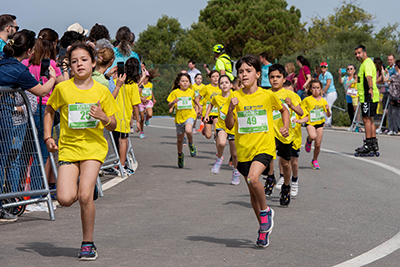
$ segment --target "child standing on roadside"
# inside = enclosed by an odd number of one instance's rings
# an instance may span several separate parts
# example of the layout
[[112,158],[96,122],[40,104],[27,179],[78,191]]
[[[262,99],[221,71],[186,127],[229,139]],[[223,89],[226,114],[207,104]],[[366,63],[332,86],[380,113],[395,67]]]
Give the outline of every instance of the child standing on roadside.
[[263,89],[257,86],[257,80],[261,74],[261,63],[258,57],[251,55],[245,55],[236,64],[237,71],[244,88],[237,91],[232,92],[222,110],[222,113],[226,114],[225,122],[228,129],[235,127],[235,141],[237,152],[238,162],[237,169],[243,175],[248,187],[250,193],[252,206],[260,225],[256,245],[260,247],[267,247],[269,244],[269,237],[274,225],[273,221],[274,211],[267,205],[263,185],[259,179],[260,175],[267,170],[272,159],[276,157],[273,126],[273,110],[278,110],[282,113],[283,126],[280,130],[281,135],[288,138],[289,120],[289,112],[281,103],[279,99],[271,91]]
[[175,122],[177,137],[178,165],[179,169],[184,167],[183,141],[185,133],[188,139],[190,153],[192,157],[196,156],[197,152],[196,148],[193,142],[193,126],[195,119],[197,115],[194,107],[194,103],[198,109],[198,113],[200,113],[200,106],[198,101],[195,97],[195,93],[190,87],[191,83],[190,80],[190,76],[186,73],[179,73],[175,80],[174,85],[174,90],[170,93],[167,99],[168,103],[168,109],[175,107],[176,113]]
[[223,152],[226,145],[226,141],[229,141],[230,152],[232,159],[234,167],[232,174],[231,185],[238,185],[240,182],[240,174],[236,168],[237,166],[237,157],[235,143],[235,133],[234,129],[227,129],[225,123],[225,119],[226,115],[220,112],[226,103],[226,101],[230,95],[232,86],[230,78],[226,75],[222,75],[219,79],[219,87],[222,91],[221,94],[217,95],[212,99],[211,104],[207,108],[206,114],[204,120],[207,123],[209,120],[209,114],[214,107],[218,107],[218,121],[216,125],[216,136],[217,158],[213,167],[211,170],[214,174],[219,174],[220,170],[223,160]]
[[[95,186],[99,170],[106,157],[108,149],[106,140],[103,136],[103,127],[112,132],[116,125],[114,114],[117,110],[117,106],[113,97],[107,88],[92,79],[92,71],[96,63],[94,51],[89,45],[79,43],[72,45],[69,51],[69,60],[74,77],[57,85],[48,100],[44,116],[44,141],[49,152],[59,151],[59,167],[57,183],[57,199],[61,206],[70,206],[78,200],[81,207],[81,215],[83,238],[79,260],[95,260],[97,256],[96,248],[93,241],[95,214],[94,196]],[[54,114],[59,108],[61,112],[60,137],[58,147],[51,136]]]
[[308,115],[302,119],[294,121],[297,123],[307,123],[307,131],[308,135],[306,139],[305,149],[308,154],[311,150],[311,145],[313,141],[315,141],[314,150],[314,155],[311,162],[311,166],[314,169],[319,170],[320,168],[318,161],[318,157],[320,152],[323,135],[323,131],[325,119],[324,115],[326,114],[327,118],[331,116],[330,108],[326,100],[322,96],[322,83],[318,80],[312,80],[310,83],[309,96],[304,99],[301,104],[305,111]]

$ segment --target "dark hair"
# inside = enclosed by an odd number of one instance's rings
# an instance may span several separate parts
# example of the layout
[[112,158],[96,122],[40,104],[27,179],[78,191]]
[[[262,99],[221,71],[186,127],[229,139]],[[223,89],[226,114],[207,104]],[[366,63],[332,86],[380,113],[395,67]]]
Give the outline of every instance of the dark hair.
[[147,70],[149,74],[148,77],[149,77],[148,79],[150,82],[155,78],[161,75],[160,74],[158,71],[158,69],[149,69],[151,70]]
[[283,83],[283,87],[287,87],[292,86],[293,88],[293,83],[287,80]]
[[283,77],[287,78],[287,73],[284,67],[280,64],[274,64],[270,66],[268,70],[268,76],[270,76],[271,72],[275,71],[279,71],[279,73],[283,75]]
[[220,82],[222,78],[228,78],[229,81],[232,85],[232,81],[231,81],[229,76],[225,75],[221,75],[219,78],[218,83],[219,86],[220,84]]
[[68,46],[72,45],[77,42],[81,42],[85,41],[85,37],[84,35],[74,31],[66,31],[62,37],[61,36],[60,43],[62,48],[68,48]]
[[127,84],[138,83],[140,80],[140,67],[138,59],[132,57],[128,59],[125,64],[125,69],[126,77],[125,84]]
[[96,23],[91,29],[89,35],[89,39],[94,42],[96,41],[104,38],[105,39],[110,40],[110,37],[108,29],[103,25]]
[[239,59],[236,64],[236,70],[238,71],[243,63],[245,63],[250,66],[252,66],[255,68],[256,72],[261,72],[261,62],[259,58],[254,55],[250,54],[247,54]]
[[267,52],[264,52],[260,53],[259,57],[260,56],[265,59],[268,60],[268,56]]
[[319,84],[321,89],[321,92],[322,94],[322,90],[323,86],[321,81],[317,79],[312,79],[308,86],[308,88],[307,95],[310,96],[312,95],[312,89],[311,91],[312,84],[317,83]]
[[71,65],[71,60],[72,52],[78,49],[82,49],[88,52],[92,61],[92,62],[96,62],[95,56],[95,52],[93,47],[87,44],[81,42],[77,42],[73,44],[72,45],[70,49],[69,49],[67,53],[67,57]]
[[393,57],[395,60],[395,55],[393,54],[389,54],[388,57],[390,56],[394,56]]
[[184,75],[187,79],[188,77],[189,83],[191,80],[190,76],[186,73],[179,73],[175,79],[174,82],[172,90],[173,88],[173,90],[176,89],[180,88],[180,85],[179,84],[180,80]]
[[374,60],[373,61],[376,67],[376,69],[379,74],[380,77],[382,74],[382,72],[383,62],[381,58],[374,58]]
[[211,70],[209,74],[208,75],[209,78],[211,78],[211,77],[214,73],[218,73],[218,74],[220,73],[216,70]]
[[195,80],[197,77],[198,76],[200,75],[201,76],[203,75],[201,73],[197,73],[195,76]]
[[400,70],[400,60],[396,60],[395,62],[395,66],[397,66]]
[[0,16],[0,31],[2,31],[15,20],[16,20],[16,16],[14,15],[4,14]]
[[348,66],[346,67],[352,66],[356,72],[357,69],[356,66],[353,64],[348,64]]
[[309,62],[304,56],[300,55],[297,57],[297,59],[303,66],[307,66],[310,70],[311,68],[311,66]]
[[35,38],[35,32],[28,30],[24,29],[15,33],[13,36],[4,47],[3,50],[6,56],[11,57],[19,57],[25,52],[34,47],[36,39]]
[[194,60],[189,60],[188,63],[192,63],[194,66],[196,64]]
[[29,60],[29,64],[36,65],[40,65],[41,61],[41,59],[46,58],[54,60],[56,60],[57,52],[54,45],[58,43],[58,33],[53,30],[49,28],[45,28],[40,31],[34,47],[34,52]]
[[356,48],[355,46],[355,50],[357,50],[361,48],[363,52],[366,52],[366,47],[365,46],[360,44],[360,46],[359,44]]
[[130,30],[127,26],[124,26],[119,28],[116,34],[116,40],[118,43],[119,48],[120,52],[123,56],[129,56],[132,50],[131,49],[132,32]]

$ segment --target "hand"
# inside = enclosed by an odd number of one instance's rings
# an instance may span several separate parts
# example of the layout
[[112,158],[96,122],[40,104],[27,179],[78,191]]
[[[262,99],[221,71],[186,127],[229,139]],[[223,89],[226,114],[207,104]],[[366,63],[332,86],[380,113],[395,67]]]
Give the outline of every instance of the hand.
[[156,104],[157,102],[157,101],[153,99],[153,104]]
[[121,75],[117,78],[116,85],[117,88],[121,88],[125,82],[126,76],[126,74],[122,75]]
[[141,130],[140,122],[138,121],[136,121],[136,128],[137,126],[136,132],[142,131]]
[[113,75],[117,73],[117,66],[114,66],[114,67],[110,69],[110,70],[107,74],[108,77],[112,77]]
[[371,93],[371,97],[373,100],[373,89],[371,87],[369,90],[370,95]]
[[239,102],[237,98],[238,97],[235,97],[231,98],[231,100],[229,108],[230,111],[233,111],[238,104]]
[[197,111],[197,116],[200,117],[201,117],[201,111],[203,110],[199,109]]
[[204,68],[207,69],[208,67],[208,65],[206,64],[204,64]]
[[290,98],[288,96],[285,100],[285,102],[290,108],[292,104],[292,103]]
[[284,138],[285,136],[285,138],[289,136],[289,133],[288,128],[282,127],[281,127],[279,131]]
[[141,97],[141,100],[142,104],[146,105],[148,102],[149,101],[145,98],[147,97]]
[[204,123],[208,123],[209,119],[209,116],[206,116],[203,120]]
[[103,111],[101,107],[100,100],[99,102],[98,100],[97,105],[92,105],[90,110],[89,115],[95,119],[100,119],[105,117],[105,113]]
[[56,77],[56,74],[54,68],[51,66],[50,65],[48,69],[49,71],[49,78],[52,77]]
[[179,100],[178,98],[172,101],[174,104],[175,104],[180,101]]
[[58,149],[57,145],[56,144],[54,139],[53,138],[49,138],[46,142],[46,144],[45,142],[48,151],[52,153],[53,152],[57,151]]
[[298,119],[293,119],[292,122],[295,123],[300,123]]

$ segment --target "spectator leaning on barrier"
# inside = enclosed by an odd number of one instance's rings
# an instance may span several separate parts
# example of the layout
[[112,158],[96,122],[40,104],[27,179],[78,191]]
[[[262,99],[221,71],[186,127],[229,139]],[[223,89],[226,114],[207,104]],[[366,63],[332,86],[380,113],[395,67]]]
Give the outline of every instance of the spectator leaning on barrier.
[[388,109],[389,127],[389,135],[397,135],[400,127],[400,60],[396,60],[394,67],[396,72],[391,77],[391,81],[389,85],[390,102],[389,105]]
[[16,16],[12,15],[4,14],[0,16],[0,52],[4,50],[3,49],[7,42],[7,40],[11,39],[14,33],[18,31],[19,27],[17,25],[16,21]]
[[189,67],[188,73],[191,79],[191,84],[195,84],[195,78],[197,74],[201,74],[200,70],[198,70],[195,66],[195,62],[194,60],[190,60],[189,62],[188,60],[188,69]]
[[260,60],[262,64],[261,75],[261,87],[264,89],[270,89],[271,87],[271,85],[269,81],[269,68],[272,64],[267,60],[268,56],[269,55],[265,52],[262,52],[259,56]]

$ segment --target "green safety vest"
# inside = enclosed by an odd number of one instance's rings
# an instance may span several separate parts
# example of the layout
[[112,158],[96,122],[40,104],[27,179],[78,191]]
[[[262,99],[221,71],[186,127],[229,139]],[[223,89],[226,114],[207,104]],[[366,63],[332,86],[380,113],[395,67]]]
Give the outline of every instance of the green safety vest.
[[[224,66],[226,73],[227,76],[230,77],[231,81],[235,78],[234,77],[232,74],[232,62],[230,58],[227,54],[223,54],[216,60],[221,60],[224,64]],[[220,71],[219,69],[216,70]]]

